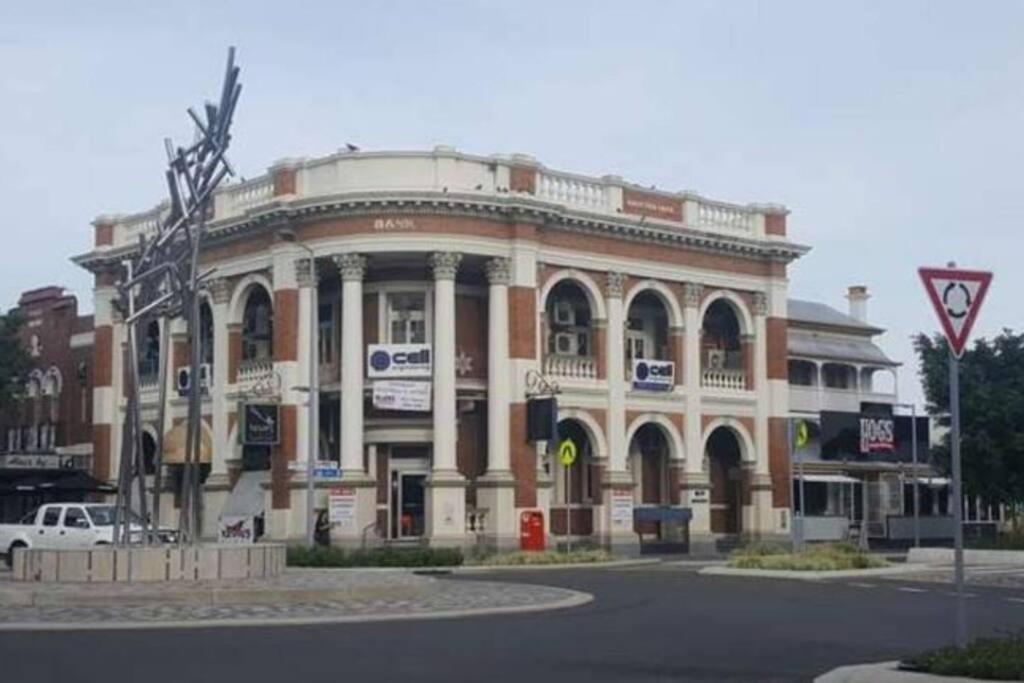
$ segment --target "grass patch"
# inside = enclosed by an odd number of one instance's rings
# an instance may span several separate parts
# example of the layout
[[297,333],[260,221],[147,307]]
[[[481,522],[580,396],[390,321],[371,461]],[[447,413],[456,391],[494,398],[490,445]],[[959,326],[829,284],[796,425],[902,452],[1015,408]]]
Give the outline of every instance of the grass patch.
[[990,538],[965,538],[965,547],[970,549],[989,550],[1024,550],[1024,531],[1011,532],[998,534],[994,539]]
[[536,565],[583,564],[612,561],[616,558],[604,549],[588,549],[568,552],[545,551],[541,552],[531,552],[517,551],[491,554],[470,559],[470,564],[485,566],[513,565],[517,566]]
[[759,545],[739,549],[733,552],[729,560],[729,566],[734,568],[795,571],[833,571],[882,567],[886,565],[884,561],[865,553],[852,544],[837,543],[809,545],[803,552],[797,553],[789,552],[784,547],[772,545]]
[[312,550],[302,546],[290,546],[287,550],[287,566],[299,567],[451,567],[463,564],[464,559],[460,550],[456,548],[397,548],[385,547],[381,548],[348,550],[334,547],[317,547]]
[[954,647],[943,648],[927,652],[907,660],[906,664],[915,669],[928,673],[943,676],[959,676],[990,680],[1024,680],[1024,633],[998,638],[977,639],[962,650]]

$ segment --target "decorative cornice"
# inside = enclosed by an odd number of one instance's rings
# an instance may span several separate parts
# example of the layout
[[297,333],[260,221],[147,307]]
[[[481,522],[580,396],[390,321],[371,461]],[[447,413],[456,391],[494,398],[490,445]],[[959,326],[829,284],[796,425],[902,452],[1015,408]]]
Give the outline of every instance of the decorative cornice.
[[485,266],[485,272],[489,283],[493,285],[509,285],[511,282],[511,264],[510,259],[501,257],[488,260]]
[[697,307],[700,305],[704,289],[702,284],[688,282],[684,284],[683,297],[684,305],[688,307]]
[[344,253],[346,254],[333,255],[332,259],[338,268],[343,281],[362,281],[365,277],[367,261],[366,257],[356,253]]
[[433,252],[429,259],[433,274],[435,280],[454,280],[456,276],[459,264],[462,258],[462,254],[455,252]]
[[[222,243],[241,236],[249,230],[272,230],[284,223],[330,216],[369,217],[383,213],[409,215],[454,215],[532,223],[579,234],[598,235],[711,253],[726,254],[743,258],[787,263],[811,251],[809,247],[786,241],[758,239],[703,231],[683,226],[676,227],[650,222],[639,224],[624,218],[580,215],[563,206],[556,206],[528,195],[511,195],[482,199],[478,196],[442,195],[426,192],[360,192],[349,197],[273,200],[257,207],[244,215],[211,223],[206,234],[207,243]],[[118,264],[137,249],[136,244],[85,253],[71,258],[74,263],[91,270]]]
[[609,272],[606,277],[605,290],[606,296],[610,298],[622,298],[626,278],[625,274],[618,272]]

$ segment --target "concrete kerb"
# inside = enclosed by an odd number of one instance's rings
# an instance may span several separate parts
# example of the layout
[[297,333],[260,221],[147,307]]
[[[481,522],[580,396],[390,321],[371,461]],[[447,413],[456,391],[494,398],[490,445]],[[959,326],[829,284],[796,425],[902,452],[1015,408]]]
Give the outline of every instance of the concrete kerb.
[[[465,565],[449,568],[452,574],[473,574],[493,572],[506,572],[529,571],[584,569],[610,569],[645,566],[659,564],[663,561],[659,559],[630,559],[605,562],[522,565]],[[446,568],[435,568],[442,571]]]
[[769,578],[805,581],[824,581],[832,579],[844,579],[869,578],[914,573],[934,568],[930,565],[903,565],[865,569],[822,571],[771,570],[735,568],[724,566],[712,566],[701,569],[698,573],[704,575],[723,576],[749,578]]
[[930,674],[898,670],[899,661],[890,661],[878,663],[845,666],[834,669],[814,679],[814,683],[925,683],[929,682],[942,683],[968,683],[980,681],[981,679],[958,677],[939,676]]
[[156,622],[122,621],[65,623],[47,622],[0,623],[0,631],[56,631],[162,629],[168,628],[183,629],[297,626],[325,624],[348,624],[393,621],[410,621],[508,615],[567,609],[584,605],[592,601],[594,596],[585,592],[561,589],[570,595],[560,600],[543,604],[493,607],[398,614],[343,615],[316,617],[250,618],[238,618],[170,621]]

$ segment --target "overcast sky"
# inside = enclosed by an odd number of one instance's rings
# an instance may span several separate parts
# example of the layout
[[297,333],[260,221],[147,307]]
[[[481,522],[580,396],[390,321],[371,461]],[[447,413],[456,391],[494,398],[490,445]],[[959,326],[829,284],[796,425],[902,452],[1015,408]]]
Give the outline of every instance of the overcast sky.
[[870,287],[870,320],[890,330],[880,343],[891,356],[906,363],[899,388],[904,399],[920,396],[910,334],[937,329],[916,276],[916,266],[957,260],[961,265],[995,270],[996,278],[977,327],[983,335],[1021,326],[1024,137],[1024,3],[1016,2],[609,2],[237,2],[112,3],[6,3],[0,11],[0,193],[4,239],[0,275],[0,309],[12,306],[22,290],[53,283],[67,286],[91,311],[91,279],[67,259],[91,247],[91,220],[100,213],[143,211],[162,199],[163,137],[188,135],[184,108],[216,94],[227,44],[238,46],[244,90],[237,115],[232,160],[250,178],[284,156],[322,156],[351,141],[366,149],[427,149],[443,143],[477,154],[528,152],[550,167],[598,175],[609,173],[665,189],[692,189],[723,200],[784,203],[790,210],[790,236],[814,250],[791,267],[791,294],[844,308],[847,284]]

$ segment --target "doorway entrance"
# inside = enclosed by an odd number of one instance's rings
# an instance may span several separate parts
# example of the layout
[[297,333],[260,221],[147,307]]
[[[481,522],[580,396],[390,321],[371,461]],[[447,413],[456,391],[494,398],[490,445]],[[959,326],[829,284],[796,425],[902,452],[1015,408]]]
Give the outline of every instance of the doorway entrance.
[[394,447],[389,458],[389,515],[388,538],[395,540],[421,539],[425,532],[425,485],[429,470],[429,458],[425,448]]
[[718,427],[708,438],[706,449],[708,459],[711,490],[710,495],[710,520],[712,533],[721,534],[736,534],[742,531],[741,513],[742,509],[742,476],[740,447],[735,434],[726,427]]

